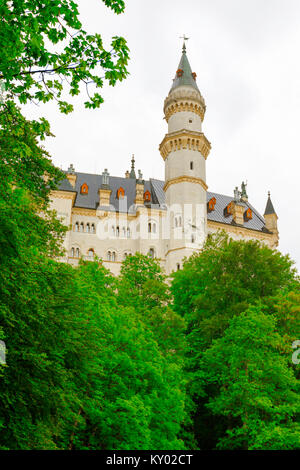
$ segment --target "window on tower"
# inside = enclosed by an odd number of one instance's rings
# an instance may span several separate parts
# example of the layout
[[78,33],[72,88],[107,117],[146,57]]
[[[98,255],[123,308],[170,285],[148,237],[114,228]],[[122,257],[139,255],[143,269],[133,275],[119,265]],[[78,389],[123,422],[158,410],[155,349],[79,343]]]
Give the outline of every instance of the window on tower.
[[194,168],[193,161],[191,161],[190,164],[190,170],[193,170]]

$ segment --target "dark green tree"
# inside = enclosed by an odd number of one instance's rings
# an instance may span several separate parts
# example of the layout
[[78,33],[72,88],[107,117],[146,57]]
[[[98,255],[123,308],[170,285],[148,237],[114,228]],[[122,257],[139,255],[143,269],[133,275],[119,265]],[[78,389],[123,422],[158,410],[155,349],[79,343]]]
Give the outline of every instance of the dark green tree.
[[[231,241],[223,232],[209,238],[200,255],[195,255],[186,261],[183,269],[175,274],[171,288],[174,299],[174,310],[183,316],[187,324],[187,336],[188,348],[186,356],[186,366],[190,379],[188,387],[190,397],[194,404],[192,429],[201,448],[214,448],[219,440],[225,435],[226,431],[234,423],[229,423],[226,417],[216,418],[206,406],[208,398],[218,395],[220,384],[203,382],[202,357],[206,350],[211,347],[213,341],[223,337],[230,323],[231,319],[246,311],[251,305],[255,305],[260,301],[265,305],[269,303],[274,305],[271,299],[294,290],[298,282],[293,263],[288,256],[284,256],[255,241]],[[291,358],[291,344],[287,338],[285,345],[281,344],[281,348],[289,349]],[[290,332],[293,325],[286,325]],[[275,313],[273,308],[269,313]]]
[[225,436],[219,439],[217,447],[223,449],[255,449],[284,450],[300,448],[300,425],[295,419],[300,410],[300,384],[297,380],[290,365],[290,358],[284,357],[281,353],[282,337],[276,330],[276,320],[274,316],[263,313],[262,308],[258,305],[232,318],[222,338],[213,341],[211,346],[203,354],[199,370],[201,370],[203,383],[215,385],[218,391],[215,395],[208,397],[207,407],[216,415],[225,416],[228,426]]

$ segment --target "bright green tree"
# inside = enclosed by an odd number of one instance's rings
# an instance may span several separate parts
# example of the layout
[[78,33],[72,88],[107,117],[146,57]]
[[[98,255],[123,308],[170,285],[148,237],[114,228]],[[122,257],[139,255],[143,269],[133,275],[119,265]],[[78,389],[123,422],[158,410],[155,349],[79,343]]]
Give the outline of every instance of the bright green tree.
[[90,330],[96,332],[95,345],[88,361],[84,360],[76,375],[75,381],[80,404],[77,412],[64,434],[67,438],[62,447],[76,449],[164,449],[183,448],[183,442],[177,437],[179,433],[184,411],[184,394],[179,379],[178,368],[161,353],[154,334],[147,329],[138,313],[131,307],[118,304],[115,294],[115,279],[97,262],[92,263],[86,262],[76,271],[77,287],[76,306],[77,316],[86,318],[87,324],[86,332],[83,340],[90,349]]
[[[78,95],[82,86],[87,91],[88,99],[85,103],[85,107],[94,108],[99,107],[104,100],[96,90],[102,88],[105,80],[112,86],[127,77],[128,48],[124,38],[116,36],[112,37],[111,50],[105,50],[100,33],[89,34],[85,31],[79,18],[79,11],[77,3],[72,0],[45,0],[41,2],[34,0],[13,0],[9,2],[0,2],[0,15],[2,19],[0,34],[1,49],[0,54],[0,79],[11,97],[16,98],[22,103],[32,100],[45,102],[56,99],[61,111],[65,113],[72,111],[73,106],[62,98],[63,89],[68,91],[71,96]],[[118,14],[124,11],[126,3],[122,0],[103,0],[105,4]]]
[[163,273],[159,261],[148,256],[137,253],[133,256],[128,256],[122,264],[118,285],[118,301],[121,305],[133,307],[147,327],[152,330],[161,349],[163,352],[176,360],[182,360],[185,345],[184,330],[185,324],[183,318],[172,310],[169,306],[170,300],[170,295],[169,288],[166,282],[166,277]]

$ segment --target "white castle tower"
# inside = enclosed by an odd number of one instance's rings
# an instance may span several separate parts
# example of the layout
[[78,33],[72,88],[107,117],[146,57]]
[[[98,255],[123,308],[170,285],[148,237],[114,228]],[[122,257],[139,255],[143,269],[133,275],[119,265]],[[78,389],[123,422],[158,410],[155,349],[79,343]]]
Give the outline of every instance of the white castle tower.
[[169,209],[170,238],[166,242],[165,252],[166,256],[166,272],[168,273],[181,268],[183,259],[190,256],[194,252],[200,250],[206,237],[207,225],[207,219],[206,206],[207,202],[206,167],[206,160],[211,147],[210,143],[202,132],[202,124],[206,109],[205,102],[198,88],[196,81],[196,74],[192,72],[186,53],[186,46],[183,42],[182,56],[170,91],[164,103],[164,110],[165,118],[168,124],[168,132],[159,147],[161,155],[165,162],[165,184],[164,189],[166,197],[166,203]]

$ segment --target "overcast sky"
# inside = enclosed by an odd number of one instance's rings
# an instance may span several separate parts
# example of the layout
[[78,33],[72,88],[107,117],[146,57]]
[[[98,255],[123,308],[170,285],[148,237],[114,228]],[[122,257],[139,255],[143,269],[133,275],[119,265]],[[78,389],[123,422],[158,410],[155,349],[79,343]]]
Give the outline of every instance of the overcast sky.
[[104,105],[98,110],[85,110],[83,103],[86,97],[82,95],[76,99],[76,110],[69,116],[60,115],[55,104],[25,107],[30,117],[43,115],[50,121],[55,138],[48,140],[46,144],[55,164],[65,169],[72,163],[79,172],[100,173],[107,167],[111,175],[122,176],[130,166],[131,154],[135,154],[137,168],[142,170],[144,178],[164,178],[164,164],[157,148],[168,129],[163,117],[163,102],[170,88],[180,59],[183,33],[188,36],[187,53],[192,68],[197,74],[197,82],[207,106],[203,130],[213,147],[207,161],[207,182],[209,190],[229,195],[233,194],[234,187],[247,179],[249,200],[260,212],[264,212],[268,189],[279,218],[280,251],[290,254],[300,268],[299,220],[300,210],[299,178],[300,162],[299,115],[300,109],[300,0],[126,0],[126,13],[116,16],[99,0],[77,0],[84,29],[92,33],[100,32],[108,49],[112,35],[122,35],[127,39],[130,50],[129,78],[112,89],[107,86],[103,89]]

